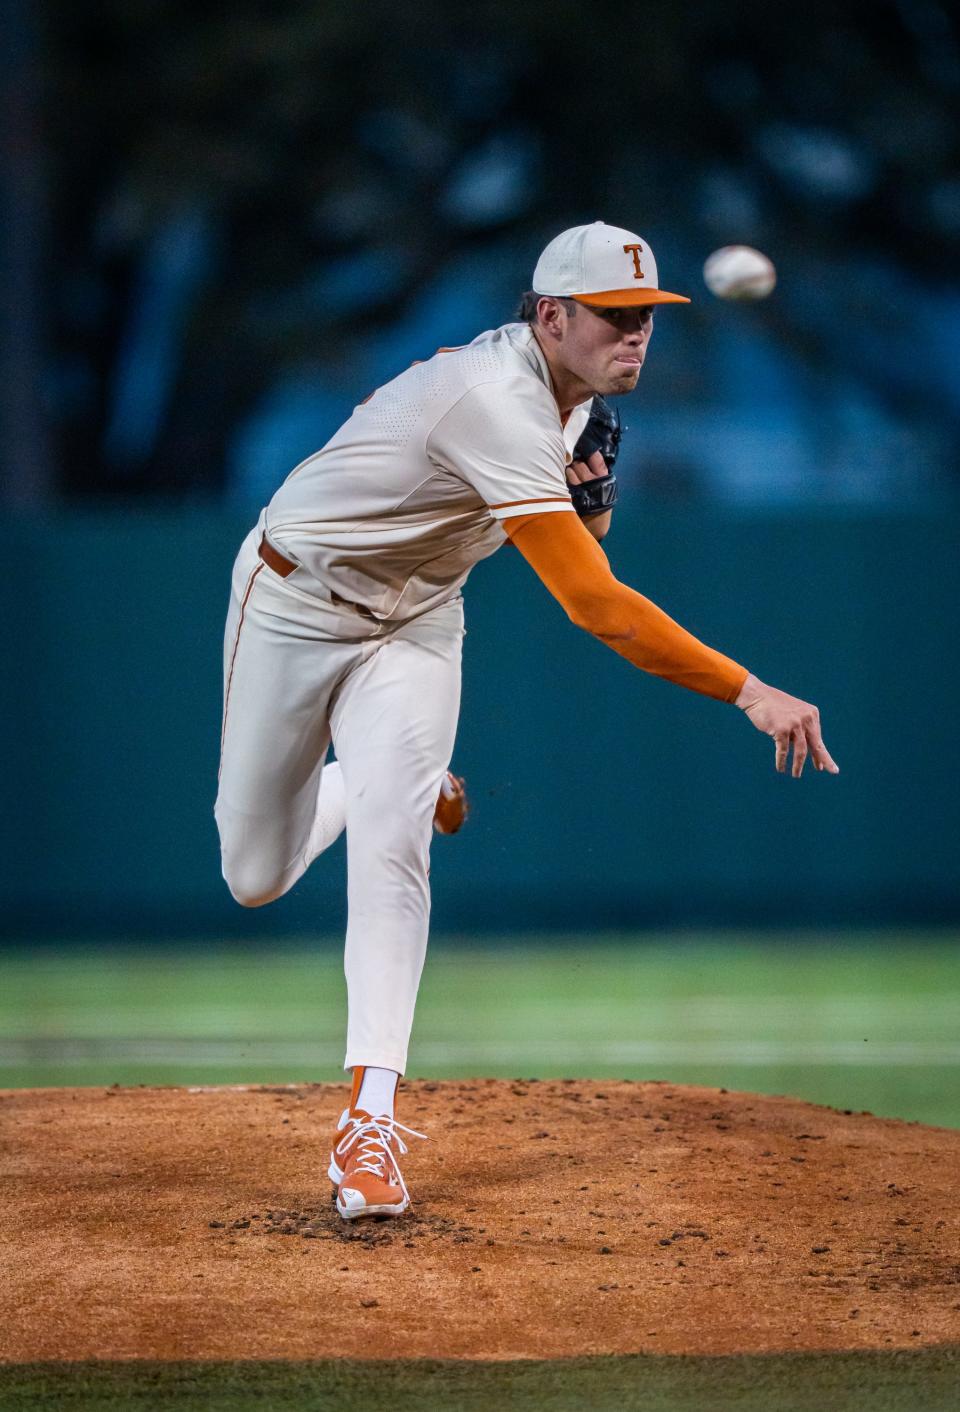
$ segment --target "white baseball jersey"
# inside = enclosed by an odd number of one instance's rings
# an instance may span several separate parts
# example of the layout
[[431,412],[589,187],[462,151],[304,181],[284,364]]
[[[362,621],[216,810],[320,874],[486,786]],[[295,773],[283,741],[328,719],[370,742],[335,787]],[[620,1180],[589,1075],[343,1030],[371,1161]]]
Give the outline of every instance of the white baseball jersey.
[[573,510],[564,471],[589,415],[592,398],[576,408],[562,426],[546,360],[528,324],[512,323],[484,333],[462,348],[446,350],[400,374],[362,403],[329,442],[294,470],[267,506],[263,522],[270,540],[317,582],[320,593],[362,606],[379,619],[403,621],[453,597],[475,564],[496,550],[506,538],[500,522],[514,515]]

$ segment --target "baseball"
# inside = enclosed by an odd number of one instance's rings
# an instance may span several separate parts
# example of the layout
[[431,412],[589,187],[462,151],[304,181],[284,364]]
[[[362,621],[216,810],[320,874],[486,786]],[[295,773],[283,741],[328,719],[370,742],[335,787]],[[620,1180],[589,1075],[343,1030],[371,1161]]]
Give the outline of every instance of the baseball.
[[776,283],[776,270],[770,259],[758,250],[745,245],[731,245],[719,249],[709,256],[704,265],[703,276],[708,289],[718,298],[741,301],[762,299],[770,294]]

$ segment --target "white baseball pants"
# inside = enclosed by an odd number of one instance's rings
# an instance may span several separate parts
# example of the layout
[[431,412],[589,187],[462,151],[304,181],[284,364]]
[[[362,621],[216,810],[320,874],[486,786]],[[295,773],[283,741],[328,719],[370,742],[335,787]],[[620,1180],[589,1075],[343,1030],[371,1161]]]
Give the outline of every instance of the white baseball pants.
[[404,1072],[418,986],[426,952],[430,904],[429,856],[434,808],[452,753],[459,708],[463,613],[459,597],[397,626],[385,625],[321,598],[321,587],[298,570],[283,579],[259,559],[259,526],[244,542],[235,564],[225,638],[225,682],[220,781],[215,813],[220,834],[224,877],[234,897],[245,906],[260,906],[286,893],[340,830],[334,821],[342,792],[323,789],[324,762],[332,739],[341,770],[348,852],[348,923],[345,952],[348,1005],[346,1068],[361,1064]]

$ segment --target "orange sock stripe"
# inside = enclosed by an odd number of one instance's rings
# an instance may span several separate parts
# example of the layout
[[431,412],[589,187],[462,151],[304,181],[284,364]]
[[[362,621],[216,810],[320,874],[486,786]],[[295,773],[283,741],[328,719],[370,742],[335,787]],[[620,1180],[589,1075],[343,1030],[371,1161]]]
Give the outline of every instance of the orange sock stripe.
[[[357,1109],[364,1076],[368,1066],[354,1066],[352,1072],[353,1078],[349,1108],[351,1112]],[[399,1073],[395,1076],[394,1095],[394,1108],[396,1108],[396,1103],[400,1077]]]
[[357,1109],[359,1095],[366,1066],[355,1066],[352,1071],[353,1075],[353,1079],[351,1095],[349,1107],[351,1111]]

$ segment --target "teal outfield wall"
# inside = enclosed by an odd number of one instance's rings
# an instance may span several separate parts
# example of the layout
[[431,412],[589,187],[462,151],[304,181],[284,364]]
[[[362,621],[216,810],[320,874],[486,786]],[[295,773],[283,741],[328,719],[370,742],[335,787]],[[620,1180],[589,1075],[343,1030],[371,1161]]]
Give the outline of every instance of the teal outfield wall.
[[[702,637],[749,665],[759,676],[820,704],[828,744],[843,769],[838,779],[812,774],[797,782],[775,775],[771,748],[735,710],[643,676],[571,626],[512,549],[479,566],[467,587],[465,688],[456,766],[469,780],[475,809],[467,832],[433,848],[435,928],[446,931],[657,924],[947,921],[959,916],[956,716],[960,697],[956,621],[960,587],[957,516],[792,512],[746,516],[706,510],[626,507],[607,545],[616,570]],[[4,813],[2,928],[8,937],[40,932],[190,933],[205,936],[337,930],[343,923],[343,843],[314,867],[292,896],[255,913],[237,908],[221,883],[212,807],[217,769],[222,627],[232,558],[246,525],[207,512],[139,514],[114,512],[10,521],[2,531]]]

